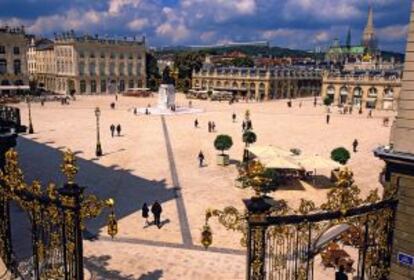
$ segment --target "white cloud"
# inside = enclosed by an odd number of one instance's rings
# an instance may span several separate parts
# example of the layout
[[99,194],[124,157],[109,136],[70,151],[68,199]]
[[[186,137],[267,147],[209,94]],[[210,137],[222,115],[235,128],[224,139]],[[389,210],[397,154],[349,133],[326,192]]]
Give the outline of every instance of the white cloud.
[[187,38],[190,34],[190,30],[182,23],[180,23],[176,25],[172,23],[168,22],[167,22],[160,25],[156,28],[156,34],[162,37],[165,37],[170,39],[175,43],[183,39]]
[[111,15],[117,15],[127,6],[133,6],[131,7],[136,8],[141,4],[141,0],[109,0],[109,6],[108,13]]
[[381,42],[382,41],[386,41],[390,42],[391,41],[395,41],[405,39],[407,38],[408,30],[408,25],[392,25],[386,27],[377,29],[377,34]]
[[149,25],[149,20],[146,18],[141,18],[139,19],[135,19],[129,22],[128,25],[129,29],[135,31],[139,31],[143,29]]

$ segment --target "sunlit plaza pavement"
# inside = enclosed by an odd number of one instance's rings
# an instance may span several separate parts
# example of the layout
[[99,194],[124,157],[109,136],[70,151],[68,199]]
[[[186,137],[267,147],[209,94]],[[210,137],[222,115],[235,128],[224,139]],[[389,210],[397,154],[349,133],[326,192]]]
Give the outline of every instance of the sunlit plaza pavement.
[[[22,167],[28,180],[39,179],[45,184],[51,180],[63,183],[63,178],[59,170],[63,150],[70,148],[76,153],[80,167],[77,182],[102,198],[114,197],[116,204],[116,213],[119,220],[119,233],[113,240],[106,234],[105,215],[87,224],[88,237],[97,237],[84,242],[85,264],[95,279],[245,279],[245,250],[240,244],[241,233],[227,231],[213,219],[211,224],[213,231],[213,247],[206,251],[200,244],[200,234],[204,221],[204,213],[207,208],[221,209],[229,205],[244,211],[242,199],[252,196],[252,191],[239,189],[234,186],[237,171],[234,162],[241,160],[244,144],[241,140],[241,122],[246,109],[250,109],[254,131],[257,135],[259,145],[275,145],[286,149],[299,148],[305,156],[317,154],[329,158],[332,149],[343,146],[352,152],[352,142],[356,137],[359,142],[359,151],[351,155],[349,166],[354,172],[356,181],[365,196],[373,188],[381,188],[377,178],[383,167],[383,162],[373,156],[372,149],[388,143],[390,128],[382,126],[382,117],[393,116],[392,112],[373,112],[373,118],[367,118],[367,111],[360,115],[354,110],[353,115],[342,115],[334,110],[329,126],[325,123],[326,110],[324,106],[313,107],[313,99],[302,99],[302,108],[298,106],[299,100],[293,100],[293,108],[286,107],[286,100],[257,103],[237,103],[230,105],[226,102],[192,101],[193,107],[203,109],[205,113],[171,116],[133,115],[132,107],[145,107],[149,104],[156,105],[156,98],[144,98],[120,97],[114,109],[109,108],[114,96],[82,96],[68,106],[58,103],[32,104],[32,114],[35,134],[20,136],[18,144]],[[313,200],[318,204],[322,203],[329,188],[302,183],[283,187],[272,194],[276,199],[286,199],[291,207],[297,207],[302,197]],[[232,136],[234,145],[229,152],[232,164],[227,167],[216,166],[215,158],[217,153],[212,143],[219,133]],[[144,202],[151,204],[157,199],[163,207],[161,219],[163,225],[160,230],[155,225],[146,226],[140,210]],[[95,157],[96,134],[96,122],[94,110],[97,105],[101,108],[101,139],[104,156],[99,159]],[[121,137],[111,137],[110,124],[122,124]],[[200,150],[204,152],[206,159],[206,167],[198,168],[197,156]],[[23,123],[27,124],[27,108],[25,104],[20,104]],[[216,123],[216,133],[209,133],[207,129],[208,120]],[[179,95],[178,105],[188,105],[188,100]],[[237,113],[237,122],[232,122],[232,112]],[[195,117],[200,122],[199,128],[194,128]],[[334,273],[332,269],[320,273]]]

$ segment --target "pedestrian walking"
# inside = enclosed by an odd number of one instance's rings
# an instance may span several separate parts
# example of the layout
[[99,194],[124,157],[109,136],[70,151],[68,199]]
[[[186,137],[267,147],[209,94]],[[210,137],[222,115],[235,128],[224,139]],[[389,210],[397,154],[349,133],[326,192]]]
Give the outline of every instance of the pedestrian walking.
[[246,129],[246,123],[244,120],[242,123],[242,131],[244,132]]
[[216,127],[215,122],[212,122],[211,127],[212,125],[211,129],[212,127],[212,132],[215,132]]
[[317,104],[317,98],[315,95],[314,100],[313,104],[315,108]]
[[368,118],[372,118],[372,109],[370,109],[368,113],[368,117],[367,115]]
[[118,101],[118,94],[115,94],[115,101]]
[[110,127],[111,135],[113,137],[114,137],[115,127],[114,123],[113,125],[112,123]]
[[137,115],[137,108],[135,107],[133,111],[134,115]]
[[345,267],[342,265],[340,265],[339,269],[340,270],[335,273],[335,280],[348,280],[348,277],[345,272]]
[[194,122],[194,127],[197,128],[198,128],[198,123],[199,125],[197,117]]
[[248,130],[252,130],[253,129],[252,126],[252,122],[249,118],[249,120],[247,120],[246,125],[246,129]]
[[356,153],[357,151],[358,144],[359,144],[357,139],[355,139],[352,144],[353,148],[353,152]]
[[234,113],[233,112],[232,117],[233,122],[237,121],[236,120],[236,114]]
[[302,101],[300,101],[299,104],[299,108],[303,107],[302,106]]
[[362,114],[363,113],[362,108],[361,106],[359,109],[359,114]]
[[192,109],[192,101],[190,100],[188,104],[190,109],[191,107]]
[[162,208],[159,202],[157,201],[155,201],[151,208],[151,212],[153,213],[154,219],[154,224],[159,228],[161,227],[160,218],[162,212]]
[[212,132],[212,124],[209,120],[208,125],[208,131],[209,133]]
[[121,132],[121,126],[119,123],[116,127],[117,135],[120,136]]
[[203,167],[203,163],[205,158],[203,153],[202,152],[201,150],[198,155],[199,165],[200,168]]
[[148,219],[149,215],[149,209],[147,203],[144,203],[142,207],[142,216],[145,220],[145,224],[148,225],[149,225]]
[[327,114],[326,117],[326,123],[329,124],[330,122],[330,114]]

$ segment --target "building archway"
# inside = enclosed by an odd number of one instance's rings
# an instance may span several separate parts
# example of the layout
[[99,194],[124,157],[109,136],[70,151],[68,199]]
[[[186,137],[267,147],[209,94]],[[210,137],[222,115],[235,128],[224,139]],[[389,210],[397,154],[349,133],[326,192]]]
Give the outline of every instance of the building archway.
[[366,103],[366,108],[368,108],[372,109],[376,108],[376,107],[378,92],[377,88],[373,87],[371,87],[368,91],[368,97]]
[[362,102],[362,98],[363,92],[361,87],[358,86],[354,88],[353,95],[353,105],[359,107],[361,106]]
[[331,86],[328,86],[326,94],[328,95],[326,95],[331,101],[332,103],[334,100],[335,94],[335,90],[334,86],[330,85]]
[[339,95],[340,93],[339,104],[342,105],[346,104],[349,92],[348,88],[346,86],[343,86],[340,88]]

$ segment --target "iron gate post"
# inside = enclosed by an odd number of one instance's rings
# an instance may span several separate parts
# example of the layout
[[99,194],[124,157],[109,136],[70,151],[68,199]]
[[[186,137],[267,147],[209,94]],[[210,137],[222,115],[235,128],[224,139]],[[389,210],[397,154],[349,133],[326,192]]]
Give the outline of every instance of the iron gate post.
[[266,230],[268,226],[266,219],[266,217],[270,209],[273,205],[268,202],[263,196],[243,200],[248,212],[248,216],[247,221],[248,225],[247,236],[247,267],[246,280],[263,280],[266,276],[265,266],[266,246]]
[[[2,248],[0,246],[0,257],[2,258],[5,265],[9,270],[13,271],[12,262],[12,248],[11,235],[10,212],[10,207],[8,199],[5,196],[1,196],[0,201],[0,236]],[[17,134],[9,128],[0,127],[0,167],[3,172],[5,168],[5,153],[11,148],[16,147],[16,142]],[[4,187],[1,182],[0,188]]]

